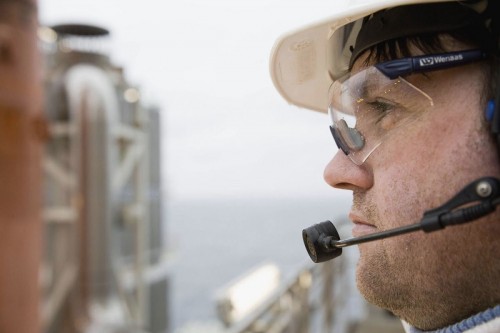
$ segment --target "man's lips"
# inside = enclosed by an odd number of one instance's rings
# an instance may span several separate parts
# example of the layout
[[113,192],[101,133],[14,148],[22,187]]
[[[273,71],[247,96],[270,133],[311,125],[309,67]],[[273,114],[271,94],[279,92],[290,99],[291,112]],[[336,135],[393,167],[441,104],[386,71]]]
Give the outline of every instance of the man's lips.
[[357,237],[365,235],[374,233],[378,231],[377,228],[373,225],[367,222],[361,217],[358,215],[354,213],[350,213],[349,215],[349,219],[353,222],[354,225],[352,231],[352,236]]

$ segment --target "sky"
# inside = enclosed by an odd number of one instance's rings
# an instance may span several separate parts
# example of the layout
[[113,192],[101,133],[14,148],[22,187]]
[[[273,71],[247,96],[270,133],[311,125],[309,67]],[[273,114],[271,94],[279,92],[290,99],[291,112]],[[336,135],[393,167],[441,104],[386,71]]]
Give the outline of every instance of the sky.
[[269,73],[269,56],[274,42],[281,34],[329,16],[346,1],[322,0],[65,0],[39,0],[41,24],[82,23],[99,25],[111,31],[110,55],[113,63],[124,67],[127,80],[140,88],[146,104],[159,106],[162,118],[163,174],[167,195],[171,200],[206,199],[211,198],[327,197],[348,196],[330,188],[322,179],[324,167],[337,151],[328,128],[328,120],[325,114],[300,109],[287,104],[273,87]]

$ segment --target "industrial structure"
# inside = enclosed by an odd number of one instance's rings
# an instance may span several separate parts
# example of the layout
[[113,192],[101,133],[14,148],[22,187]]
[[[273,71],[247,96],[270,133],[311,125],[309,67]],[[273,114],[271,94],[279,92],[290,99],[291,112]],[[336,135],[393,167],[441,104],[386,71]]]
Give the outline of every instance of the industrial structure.
[[109,31],[99,27],[75,24],[42,28],[40,32],[44,57],[45,115],[48,125],[48,137],[43,158],[43,199],[44,245],[41,269],[42,306],[41,311],[42,330],[46,333],[99,332],[105,333],[134,332],[163,333],[168,331],[168,269],[166,259],[161,209],[160,144],[160,123],[158,110],[153,107],[146,107],[141,99],[140,90],[127,82],[122,68],[113,64],[106,52]]

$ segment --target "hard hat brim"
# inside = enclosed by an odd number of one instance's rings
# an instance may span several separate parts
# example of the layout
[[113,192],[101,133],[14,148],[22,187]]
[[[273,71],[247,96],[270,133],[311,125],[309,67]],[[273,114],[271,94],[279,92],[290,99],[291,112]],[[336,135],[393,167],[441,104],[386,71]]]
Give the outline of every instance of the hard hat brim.
[[368,1],[357,1],[356,4],[340,11],[330,18],[315,24],[307,26],[282,36],[277,40],[272,50],[270,58],[270,73],[274,86],[286,101],[299,107],[327,113],[328,103],[328,90],[333,81],[345,75],[348,71],[351,54],[348,47],[354,43],[360,28],[362,18],[383,9],[404,5],[454,1],[455,0],[372,0]]

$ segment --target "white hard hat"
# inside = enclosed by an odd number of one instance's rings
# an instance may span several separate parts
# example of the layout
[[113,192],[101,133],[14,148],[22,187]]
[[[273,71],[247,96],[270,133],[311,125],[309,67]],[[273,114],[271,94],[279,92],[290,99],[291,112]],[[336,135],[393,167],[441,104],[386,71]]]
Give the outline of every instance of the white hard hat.
[[[346,74],[353,56],[352,52],[365,17],[381,10],[405,5],[456,2],[458,0],[351,0],[343,9],[327,20],[311,25],[285,35],[278,39],[273,48],[270,61],[270,72],[274,85],[279,92],[288,102],[297,106],[326,113],[328,105],[328,90],[333,81]],[[442,13],[434,13],[435,21],[455,20],[444,24],[453,25],[460,21],[446,10],[447,16]],[[434,30],[427,30],[428,24],[423,16],[417,29],[433,32],[446,31],[442,26],[434,26]],[[475,6],[483,6],[487,1],[473,0]],[[391,38],[407,36],[410,32],[406,31],[407,35],[392,36]],[[400,24],[405,29],[405,24],[403,20]],[[478,12],[482,8],[475,8]]]

